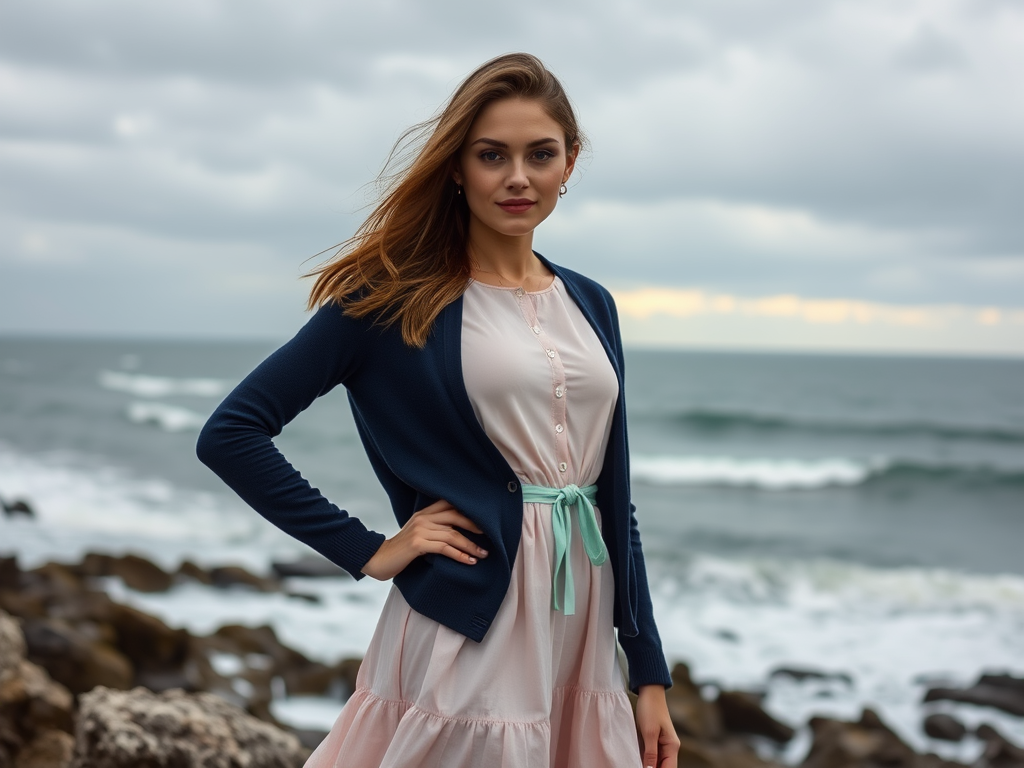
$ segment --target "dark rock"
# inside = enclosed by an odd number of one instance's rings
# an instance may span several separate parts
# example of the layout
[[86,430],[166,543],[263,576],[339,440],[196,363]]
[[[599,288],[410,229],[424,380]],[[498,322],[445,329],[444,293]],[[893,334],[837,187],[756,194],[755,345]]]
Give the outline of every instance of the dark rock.
[[284,768],[302,765],[308,754],[295,736],[256,719],[214,695],[206,693],[190,694],[177,690],[156,694],[140,687],[128,692],[98,688],[81,697],[73,767],[78,768],[113,768],[147,766],[188,766],[196,768]]
[[67,739],[53,734],[63,731],[65,736],[72,730],[74,701],[70,692],[50,677],[45,670],[26,659],[27,645],[17,621],[0,611],[0,765],[33,768],[46,765],[62,766],[61,757],[67,750],[62,751],[61,745],[67,746]]
[[753,694],[739,691],[720,691],[716,701],[722,724],[726,731],[764,736],[776,742],[788,742],[793,736],[795,732],[793,728],[775,719],[761,707],[759,697]]
[[815,717],[809,721],[813,740],[807,756],[802,764],[802,768],[876,768],[881,765],[890,768],[914,768],[919,756],[907,745],[870,709],[865,709],[859,722],[853,723]]
[[0,499],[0,505],[7,517],[12,517],[19,515],[31,518],[35,518],[35,512],[29,503],[22,499],[16,499],[10,502]]
[[16,557],[0,557],[0,590],[5,589],[15,589],[19,586],[20,578],[20,569]]
[[980,682],[969,688],[932,688],[927,691],[924,698],[925,702],[947,700],[983,706],[993,707],[1017,716],[1024,716],[1024,695],[1019,692],[1009,685],[984,683]]
[[23,626],[29,660],[46,668],[52,677],[74,693],[83,693],[98,685],[125,688],[130,687],[134,678],[134,670],[130,661],[116,649],[64,622],[47,619],[26,619]]
[[697,685],[693,682],[687,665],[679,662],[672,671],[673,686],[666,691],[668,710],[677,733],[681,736],[686,735],[701,741],[715,740],[722,735],[722,726],[718,710],[713,704],[704,700]]
[[315,750],[330,732],[317,729],[307,729],[290,727],[288,729],[299,741],[302,746],[310,751]]
[[943,713],[935,713],[927,716],[923,723],[924,732],[930,737],[947,741],[959,742],[963,739],[967,732],[966,726],[958,720],[950,715]]
[[978,681],[977,685],[989,686],[1003,689],[1014,692],[1020,696],[1024,696],[1024,678],[1019,678],[1006,674],[983,674]]
[[209,573],[191,561],[186,560],[181,563],[175,575],[177,577],[186,578],[207,585],[213,585],[213,580]]
[[834,680],[840,681],[848,685],[852,686],[853,680],[849,674],[841,672],[831,672],[809,668],[787,667],[779,667],[772,670],[770,674],[770,678],[781,677],[789,677],[799,682],[809,679]]
[[352,694],[356,689],[358,672],[361,665],[362,660],[358,658],[349,658],[342,660],[335,665],[336,674],[338,678],[344,686],[345,690],[341,692],[342,697],[346,698]]
[[111,613],[110,622],[117,634],[117,646],[136,666],[139,670],[160,671],[170,668],[177,669],[188,659],[190,634],[185,630],[171,628],[158,618],[132,607],[111,603]]
[[60,730],[47,730],[38,735],[19,752],[14,763],[14,768],[66,768],[70,766],[73,755],[75,740],[71,734]]
[[209,573],[214,586],[223,588],[239,586],[251,588],[263,592],[272,592],[278,590],[278,584],[273,580],[257,576],[239,566],[226,566],[211,569]]
[[261,654],[269,656],[279,673],[284,674],[289,668],[305,667],[311,663],[304,655],[282,644],[278,639],[273,629],[268,625],[253,628],[241,625],[226,625],[219,628],[212,636],[225,642],[226,649],[241,654]]
[[284,562],[272,562],[271,567],[278,578],[299,577],[319,578],[324,577],[350,576],[344,569],[323,557],[310,555],[294,561]]
[[975,731],[975,736],[987,743],[978,764],[992,768],[1024,768],[1024,749],[1008,740],[992,726],[988,724],[981,724]]
[[678,757],[678,765],[685,768],[782,768],[778,764],[759,757],[752,747],[741,739],[733,738],[718,742],[702,742],[687,736],[680,736],[680,751]]

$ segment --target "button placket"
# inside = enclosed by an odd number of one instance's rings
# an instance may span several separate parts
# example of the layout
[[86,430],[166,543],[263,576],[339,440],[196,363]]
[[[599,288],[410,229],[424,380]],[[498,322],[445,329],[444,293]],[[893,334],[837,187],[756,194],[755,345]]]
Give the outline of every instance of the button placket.
[[566,400],[565,371],[557,347],[547,335],[537,316],[535,298],[526,293],[525,300],[517,301],[525,321],[547,356],[550,366],[552,379],[550,403],[555,452],[555,458],[560,476],[567,482],[570,462],[568,439],[566,427]]

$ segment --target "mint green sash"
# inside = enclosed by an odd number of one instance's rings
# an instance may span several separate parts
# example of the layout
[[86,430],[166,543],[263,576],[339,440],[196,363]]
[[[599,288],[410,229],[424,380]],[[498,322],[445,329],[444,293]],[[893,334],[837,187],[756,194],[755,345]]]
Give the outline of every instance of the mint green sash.
[[[605,562],[608,554],[598,527],[593,503],[596,499],[597,485],[591,485],[581,488],[571,483],[560,489],[526,484],[522,484],[523,502],[552,504],[552,525],[555,543],[555,556],[552,577],[552,601],[554,610],[562,610],[565,615],[573,615],[575,611],[575,594],[570,555],[571,533],[571,508],[575,506],[580,530],[587,555],[594,566],[599,566]],[[557,585],[560,572],[564,569],[563,599],[559,600]]]

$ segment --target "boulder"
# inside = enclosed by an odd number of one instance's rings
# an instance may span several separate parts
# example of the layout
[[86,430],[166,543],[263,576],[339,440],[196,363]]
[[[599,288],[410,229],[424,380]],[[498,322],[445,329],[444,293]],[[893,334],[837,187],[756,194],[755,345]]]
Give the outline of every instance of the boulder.
[[883,765],[887,768],[910,768],[915,765],[918,755],[905,743],[870,709],[865,709],[860,720],[856,723],[846,722],[817,717],[812,718],[809,723],[812,733],[812,744],[807,756],[802,764],[802,768],[872,768]]
[[205,585],[213,585],[213,580],[208,572],[189,560],[185,560],[180,565],[175,574],[175,578],[180,578],[189,579]]
[[126,688],[131,687],[134,677],[134,670],[130,661],[115,648],[74,626],[63,621],[46,619],[26,619],[23,626],[27,647],[29,660],[46,668],[52,677],[76,694],[85,692],[98,685]]
[[51,678],[45,670],[26,659],[27,645],[17,621],[0,611],[0,765],[30,768],[67,765],[69,734],[73,727],[73,697],[69,691]]
[[799,682],[810,679],[831,680],[837,680],[851,686],[853,682],[852,676],[847,673],[841,672],[833,672],[809,668],[782,666],[772,670],[769,677],[773,679],[777,677],[788,677]]
[[263,592],[272,592],[277,590],[279,586],[275,580],[264,578],[253,574],[240,566],[225,566],[211,569],[209,572],[213,585],[221,588],[236,587],[244,587]]
[[293,561],[284,562],[280,561],[271,563],[271,567],[278,578],[297,577],[317,578],[328,577],[348,577],[349,573],[339,566],[327,559],[318,555],[309,555]]
[[64,731],[56,730],[48,730],[39,734],[20,751],[15,759],[13,768],[68,768],[71,763],[75,742],[74,736]]
[[78,569],[81,575],[89,577],[115,576],[121,578],[129,588],[143,592],[161,592],[171,588],[174,577],[146,558],[136,555],[113,556],[99,553],[87,553]]
[[793,728],[775,719],[762,708],[759,697],[751,693],[739,691],[720,691],[716,701],[722,724],[725,730],[735,733],[760,735],[781,743],[787,742],[793,738],[795,732]]
[[703,699],[699,687],[692,681],[688,665],[679,662],[672,671],[673,686],[666,691],[668,710],[677,733],[681,736],[689,736],[702,742],[718,739],[722,734],[722,726],[718,710],[715,705]]
[[1024,768],[1024,748],[1012,743],[989,724],[981,724],[975,731],[975,736],[985,742],[985,747],[979,763],[990,768]]
[[967,730],[964,724],[949,714],[941,713],[934,713],[927,716],[923,723],[923,730],[930,737],[946,741],[959,742],[965,737]]
[[128,691],[116,691],[100,687],[81,697],[73,767],[135,768],[139,766],[189,766],[195,768],[281,768],[302,765],[308,753],[295,736],[257,719],[212,694],[173,690],[158,694],[139,688]]
[[1020,688],[1024,685],[1024,681],[1007,675],[983,675],[973,686],[966,688],[935,687],[928,690],[924,698],[925,702],[947,700],[996,708],[1016,716],[1024,716],[1024,691]]

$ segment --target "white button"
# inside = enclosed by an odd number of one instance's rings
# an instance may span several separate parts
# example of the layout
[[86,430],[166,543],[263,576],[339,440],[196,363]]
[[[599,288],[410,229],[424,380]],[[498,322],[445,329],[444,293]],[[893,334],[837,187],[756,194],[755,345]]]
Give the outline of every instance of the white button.
[[556,398],[561,398],[563,395],[563,390],[560,388],[556,388],[555,393]]
[[560,472],[566,472],[567,470],[567,464],[566,462],[563,462],[559,463],[559,468]]
[[524,293],[524,291],[522,287],[516,288],[515,293],[516,297],[522,297]]
[[540,327],[536,325],[532,327],[532,329],[535,334],[539,334],[541,333],[541,329]]
[[555,350],[551,349],[547,349],[547,355],[550,359],[555,357]]
[[563,430],[563,426],[560,424],[556,424],[555,429],[556,433],[561,433]]

